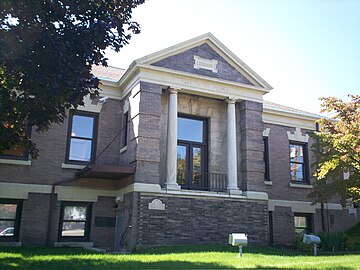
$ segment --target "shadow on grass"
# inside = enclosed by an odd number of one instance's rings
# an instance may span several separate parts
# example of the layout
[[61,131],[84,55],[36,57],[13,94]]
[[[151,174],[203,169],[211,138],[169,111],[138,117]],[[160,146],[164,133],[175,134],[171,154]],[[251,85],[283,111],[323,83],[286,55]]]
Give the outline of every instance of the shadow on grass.
[[[123,262],[115,261],[114,262],[104,261],[100,259],[96,260],[85,258],[81,259],[46,261],[46,257],[44,261],[28,261],[21,258],[2,258],[0,261],[0,269],[5,270],[17,270],[22,269],[26,270],[39,269],[57,270],[70,269],[84,270],[101,269],[234,269],[233,267],[229,267],[213,263],[199,263],[179,261],[168,261],[152,262],[130,261]],[[304,268],[291,267],[291,268],[276,267],[263,265],[259,265],[249,268],[240,268],[243,269],[274,269],[295,270],[299,270]],[[331,267],[327,268],[320,268],[324,270],[350,270],[354,268],[340,267]]]
[[224,267],[220,265],[212,263],[196,263],[180,261],[162,261],[156,262],[128,261],[120,261],[112,260],[114,261],[104,260],[96,260],[88,258],[79,258],[68,260],[61,260],[57,259],[53,261],[49,260],[37,261],[30,261],[20,258],[4,258],[0,260],[0,269],[4,270],[19,269],[27,269],[25,270],[38,269],[60,270],[67,269],[85,270],[100,269],[231,269],[233,268]]
[[[136,254],[160,254],[183,253],[194,253],[211,252],[215,252],[238,253],[238,248],[228,245],[180,245],[178,246],[163,246],[146,248],[135,251]],[[243,247],[243,253],[254,254],[270,255],[279,256],[313,256],[313,252],[311,251],[308,252],[296,250],[291,248],[254,245],[256,246]],[[360,254],[360,251],[336,252],[337,253],[318,251],[318,255],[331,256],[339,256],[353,254]]]

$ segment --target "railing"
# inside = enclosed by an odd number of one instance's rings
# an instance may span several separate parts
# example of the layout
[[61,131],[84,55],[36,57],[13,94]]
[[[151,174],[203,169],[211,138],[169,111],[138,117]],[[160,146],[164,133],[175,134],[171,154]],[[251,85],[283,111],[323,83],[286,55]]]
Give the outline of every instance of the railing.
[[226,190],[227,176],[226,174],[216,173],[205,173],[206,182],[208,183],[208,190],[210,191],[214,191],[221,192]]
[[177,174],[178,184],[180,184],[182,188],[182,189],[195,190],[200,190],[218,192],[222,192],[226,190],[227,175],[222,173],[207,173],[207,172],[199,174],[193,174],[192,179],[188,179],[191,178],[186,173],[182,171],[178,171]]

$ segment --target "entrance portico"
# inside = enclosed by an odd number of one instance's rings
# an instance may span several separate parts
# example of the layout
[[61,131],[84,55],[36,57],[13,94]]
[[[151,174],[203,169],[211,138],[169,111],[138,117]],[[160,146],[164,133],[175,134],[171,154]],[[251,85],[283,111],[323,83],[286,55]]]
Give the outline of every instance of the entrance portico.
[[[178,94],[180,89],[173,88],[169,88],[168,93],[167,140],[166,147],[166,178],[165,187],[169,190],[179,190],[181,187],[189,189],[202,189],[207,190],[211,189],[210,184],[212,175],[205,169],[208,168],[207,153],[212,151],[207,148],[207,125],[200,120],[192,120],[191,117],[182,119],[185,125],[194,125],[186,129],[178,130]],[[226,154],[227,165],[226,168],[226,191],[230,193],[240,193],[238,186],[237,167],[237,163],[236,128],[236,112],[235,108],[236,100],[228,98],[224,101],[227,103]],[[179,144],[178,132],[182,133],[187,132],[190,134],[183,135],[187,138],[188,142],[184,141],[180,137],[180,146]],[[191,138],[194,134],[201,132],[201,138]],[[182,167],[179,174],[178,163]],[[195,121],[199,122],[198,125],[193,124]],[[196,128],[203,129],[197,132]],[[178,158],[182,162],[180,164]]]

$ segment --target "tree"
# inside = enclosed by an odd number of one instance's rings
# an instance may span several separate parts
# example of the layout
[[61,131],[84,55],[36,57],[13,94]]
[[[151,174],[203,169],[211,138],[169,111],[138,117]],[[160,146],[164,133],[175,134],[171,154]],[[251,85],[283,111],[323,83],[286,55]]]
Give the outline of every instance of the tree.
[[32,1],[20,0],[1,0],[0,5],[0,152],[19,146],[28,147],[33,158],[37,157],[38,153],[36,146],[26,134],[26,125],[35,126],[37,132],[46,131],[52,123],[63,123],[68,108],[75,108],[79,105],[83,105],[83,98],[88,95],[95,98],[99,94],[98,90],[99,80],[91,74],[91,65],[100,65],[108,66],[104,51],[108,46],[118,52],[124,45],[128,44],[132,34],[138,34],[140,30],[139,24],[131,20],[132,10],[145,0],[37,0]]
[[[320,128],[318,132],[314,132],[312,135],[317,142],[312,146],[317,159],[317,167],[316,176],[317,180],[314,186],[314,190],[311,195],[317,202],[324,202],[330,197],[337,194],[343,199],[350,199],[355,203],[360,203],[360,96],[356,95],[349,95],[351,100],[344,103],[341,99],[332,97],[322,98],[322,108],[321,112],[327,112],[332,113],[332,118],[323,118],[318,121]],[[348,173],[349,178],[344,180],[343,173]]]

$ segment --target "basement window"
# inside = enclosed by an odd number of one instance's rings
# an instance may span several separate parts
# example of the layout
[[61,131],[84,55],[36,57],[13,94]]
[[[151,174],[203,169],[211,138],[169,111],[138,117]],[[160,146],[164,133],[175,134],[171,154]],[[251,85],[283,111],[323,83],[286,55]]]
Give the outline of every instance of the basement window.
[[295,231],[296,235],[302,238],[304,234],[309,234],[312,230],[312,219],[311,214],[301,213],[295,213],[294,216]]
[[6,200],[0,199],[0,241],[17,242],[19,239],[19,233],[21,214],[22,205],[22,201],[14,200]]
[[63,202],[61,206],[61,211],[59,229],[58,237],[59,241],[64,241],[68,242],[77,241],[82,241],[86,242],[89,241],[90,229],[91,221],[92,203],[70,202]]

